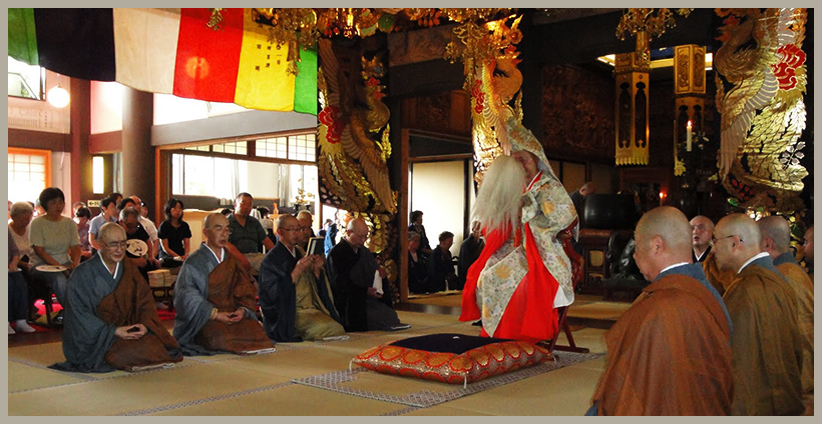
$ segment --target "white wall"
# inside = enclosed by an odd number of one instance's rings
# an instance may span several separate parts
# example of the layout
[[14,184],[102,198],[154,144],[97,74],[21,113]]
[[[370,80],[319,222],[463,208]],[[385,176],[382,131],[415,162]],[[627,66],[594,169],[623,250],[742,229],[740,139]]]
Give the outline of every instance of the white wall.
[[123,101],[125,86],[115,82],[109,82],[91,81],[90,88],[91,107],[90,114],[90,130],[91,134],[97,134],[122,130],[122,119]]
[[[69,217],[73,217],[72,212],[72,203],[76,200],[71,197],[71,154],[67,152],[52,152],[51,157],[51,186],[59,188],[63,191],[65,199],[65,207],[62,214]],[[39,196],[39,193],[33,195],[33,197]]]
[[412,164],[411,186],[409,211],[418,210],[423,211],[423,222],[429,242],[433,249],[438,243],[438,237],[441,232],[448,231],[454,233],[454,243],[450,250],[453,256],[458,256],[459,247],[464,237],[463,230],[464,223],[465,193],[464,161],[458,161],[417,163]]

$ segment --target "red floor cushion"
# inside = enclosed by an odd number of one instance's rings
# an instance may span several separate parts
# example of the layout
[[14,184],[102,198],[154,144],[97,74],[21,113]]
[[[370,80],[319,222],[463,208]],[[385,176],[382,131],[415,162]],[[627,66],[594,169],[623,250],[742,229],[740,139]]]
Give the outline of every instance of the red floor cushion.
[[356,356],[352,362],[363,367],[377,372],[424,379],[455,384],[465,384],[478,381],[488,377],[535,365],[553,358],[548,349],[529,342],[454,334],[434,334],[399,340],[388,344],[372,348]]

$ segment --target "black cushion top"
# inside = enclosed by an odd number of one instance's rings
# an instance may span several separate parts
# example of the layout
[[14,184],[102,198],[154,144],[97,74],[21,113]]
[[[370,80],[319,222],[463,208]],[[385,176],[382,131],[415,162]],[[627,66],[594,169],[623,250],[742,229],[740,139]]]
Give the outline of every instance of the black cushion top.
[[392,346],[400,347],[431,352],[461,354],[473,349],[483,346],[512,340],[506,339],[472,336],[450,333],[434,334],[403,339],[391,343]]

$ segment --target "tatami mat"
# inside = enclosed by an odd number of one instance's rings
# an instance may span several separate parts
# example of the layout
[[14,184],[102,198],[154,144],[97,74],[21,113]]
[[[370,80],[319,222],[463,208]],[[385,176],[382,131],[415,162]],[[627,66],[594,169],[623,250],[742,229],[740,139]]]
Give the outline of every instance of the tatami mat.
[[599,301],[599,302],[593,302],[582,305],[572,305],[568,310],[568,316],[572,318],[605,319],[616,321],[631,305],[631,303]]
[[151,415],[208,416],[243,415],[266,416],[287,415],[306,416],[310,415],[319,416],[335,415],[340,416],[379,415],[399,409],[397,404],[336,393],[301,385],[292,384],[241,396],[233,396],[204,403],[156,412]]
[[[564,352],[557,352],[561,359],[576,357],[586,360],[547,372],[535,367],[500,376],[508,379],[501,385],[488,379],[469,385],[467,391],[461,386],[380,374],[353,365],[353,373],[349,371],[352,358],[367,349],[404,338],[433,333],[478,334],[479,328],[459,321],[455,316],[399,311],[401,320],[412,325],[411,329],[395,332],[375,332],[351,333],[349,340],[279,344],[275,353],[249,356],[225,355],[187,357],[171,369],[132,373],[120,371],[102,374],[67,373],[49,369],[48,365],[63,360],[61,342],[9,348],[8,415],[25,415],[436,415],[562,415],[566,413],[577,415],[586,406],[605,361],[599,355],[579,356]],[[603,330],[585,329],[573,333],[578,345],[590,348],[592,353],[604,352]],[[336,381],[336,390],[306,383],[310,381],[328,383],[328,375],[348,376],[346,381]],[[559,409],[547,409],[538,400],[555,399]],[[495,397],[507,398],[508,402],[490,399],[493,391]],[[574,401],[566,400],[563,396],[576,397]],[[524,402],[522,408],[510,404]],[[545,387],[564,387],[555,391]],[[536,392],[522,395],[523,390]]]

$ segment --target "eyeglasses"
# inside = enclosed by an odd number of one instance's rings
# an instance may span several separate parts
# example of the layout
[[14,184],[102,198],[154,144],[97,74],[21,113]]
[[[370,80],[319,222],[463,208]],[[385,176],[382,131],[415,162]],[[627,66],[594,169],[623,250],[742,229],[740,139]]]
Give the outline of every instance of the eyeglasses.
[[720,237],[721,238],[712,237],[712,242],[714,245],[720,240],[726,239],[735,236],[739,238],[739,242],[742,243],[744,243],[743,239],[739,236],[735,235],[728,235],[730,236]]
[[301,231],[304,229],[300,228],[280,228],[280,230],[288,232]]
[[118,242],[106,243],[105,246],[113,250],[121,249],[125,249],[127,246],[127,241],[123,240],[125,241]]

